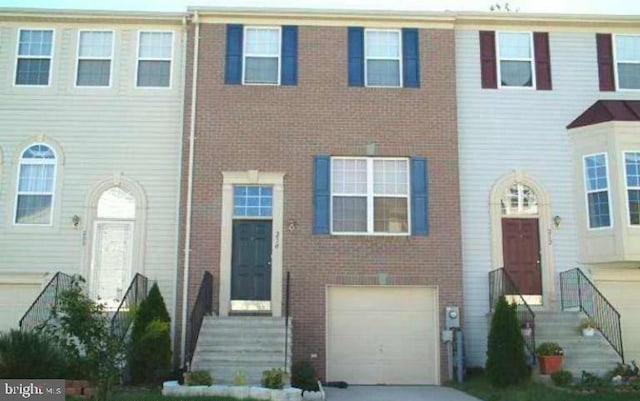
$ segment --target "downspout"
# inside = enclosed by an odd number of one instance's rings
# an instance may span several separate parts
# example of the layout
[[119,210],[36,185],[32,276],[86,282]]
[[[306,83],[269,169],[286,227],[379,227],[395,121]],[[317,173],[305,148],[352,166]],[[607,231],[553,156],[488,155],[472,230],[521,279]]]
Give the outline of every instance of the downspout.
[[193,188],[194,156],[195,152],[195,127],[196,121],[197,99],[198,66],[199,52],[199,43],[200,25],[198,13],[196,11],[191,21],[195,24],[193,56],[193,65],[191,94],[190,115],[189,150],[187,192],[185,230],[184,261],[182,300],[181,353],[182,366],[184,366],[186,359],[186,345],[188,305],[189,295],[188,293],[189,283],[191,231]]

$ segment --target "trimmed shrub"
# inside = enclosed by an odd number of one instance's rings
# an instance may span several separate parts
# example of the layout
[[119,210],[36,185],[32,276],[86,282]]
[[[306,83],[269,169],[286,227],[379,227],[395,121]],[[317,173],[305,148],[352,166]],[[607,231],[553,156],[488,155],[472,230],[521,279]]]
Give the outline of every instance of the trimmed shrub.
[[42,379],[64,378],[66,371],[66,360],[65,353],[53,338],[37,332],[24,332],[17,330],[0,334],[0,377],[6,379],[21,379],[25,378]]
[[555,385],[562,387],[566,387],[570,385],[573,381],[573,376],[571,372],[565,370],[561,370],[551,374],[551,379]]
[[504,296],[500,296],[492,318],[490,331],[488,339],[488,344],[486,370],[488,376],[494,387],[504,387],[522,382],[530,376],[530,370],[527,364],[524,343],[516,313],[516,304],[509,305]]
[[158,286],[154,283],[147,297],[140,305],[136,312],[131,337],[129,355],[129,364],[133,383],[153,383],[158,375],[170,369],[171,351],[170,328],[170,318]]
[[214,381],[212,377],[208,371],[198,370],[200,371],[195,371],[187,373],[186,385],[190,386],[194,386],[203,385],[208,386],[212,385]]
[[292,386],[300,389],[304,391],[319,391],[317,382],[318,378],[314,367],[310,361],[299,361],[294,363],[291,370],[291,382]]
[[265,370],[263,373],[262,382],[262,386],[266,388],[273,389],[283,389],[284,385],[286,374],[283,369],[275,368],[273,369]]

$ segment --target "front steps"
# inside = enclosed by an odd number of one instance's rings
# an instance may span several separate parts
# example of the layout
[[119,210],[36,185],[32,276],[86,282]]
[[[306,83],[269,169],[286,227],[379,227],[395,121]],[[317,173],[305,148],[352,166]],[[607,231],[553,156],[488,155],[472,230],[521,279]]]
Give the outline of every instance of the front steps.
[[580,312],[572,312],[568,311],[558,312],[536,311],[535,316],[535,341],[537,346],[545,342],[557,342],[564,350],[565,355],[563,369],[571,372],[576,379],[580,379],[583,370],[601,376],[616,367],[617,362],[621,362],[621,359],[604,337],[597,330],[594,337],[583,337],[581,331],[580,324],[585,315]]
[[[204,370],[209,371],[217,384],[233,384],[236,373],[241,370],[247,374],[248,384],[260,384],[263,370],[275,368],[284,368],[285,360],[285,318],[253,316],[238,316],[228,317],[206,316],[203,321],[191,366],[191,371]],[[291,368],[292,334],[291,319],[288,328],[288,336],[287,369]]]

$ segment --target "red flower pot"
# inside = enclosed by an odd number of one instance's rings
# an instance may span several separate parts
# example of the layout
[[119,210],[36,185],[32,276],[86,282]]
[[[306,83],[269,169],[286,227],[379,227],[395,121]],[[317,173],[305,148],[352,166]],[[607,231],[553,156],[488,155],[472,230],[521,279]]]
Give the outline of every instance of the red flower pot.
[[538,359],[540,371],[541,374],[551,374],[558,371],[562,370],[563,359],[563,355],[539,355]]

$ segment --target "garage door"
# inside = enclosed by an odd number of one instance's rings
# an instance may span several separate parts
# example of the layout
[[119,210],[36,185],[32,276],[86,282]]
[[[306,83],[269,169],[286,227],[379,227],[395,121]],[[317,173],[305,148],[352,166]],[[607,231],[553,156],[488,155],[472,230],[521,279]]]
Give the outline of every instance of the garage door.
[[19,320],[33,302],[41,290],[41,286],[32,284],[0,283],[0,332],[4,332],[12,328],[17,328]]
[[625,361],[629,361],[633,360],[640,361],[640,282],[636,281],[620,282],[622,281],[598,281],[597,286],[603,294],[621,314],[621,318],[623,337],[623,345]]
[[436,289],[421,287],[359,287],[333,286],[328,288],[327,329],[327,378],[331,381],[341,380],[351,384],[439,384],[439,352]]

